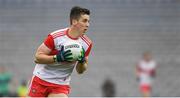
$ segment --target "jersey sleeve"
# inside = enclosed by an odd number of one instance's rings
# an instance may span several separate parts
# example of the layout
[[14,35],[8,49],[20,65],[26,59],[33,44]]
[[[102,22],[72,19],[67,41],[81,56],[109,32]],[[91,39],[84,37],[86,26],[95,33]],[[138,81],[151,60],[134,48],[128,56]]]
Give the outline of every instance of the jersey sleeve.
[[85,57],[88,57],[92,47],[92,42],[88,48],[85,53]]
[[52,35],[49,34],[45,40],[44,39],[44,43],[49,49],[53,50],[55,48],[54,41]]

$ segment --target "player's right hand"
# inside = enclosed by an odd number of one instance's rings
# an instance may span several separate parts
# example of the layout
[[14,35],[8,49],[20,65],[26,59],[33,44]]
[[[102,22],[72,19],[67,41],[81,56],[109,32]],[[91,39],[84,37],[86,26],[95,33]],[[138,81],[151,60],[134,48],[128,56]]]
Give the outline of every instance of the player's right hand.
[[64,46],[62,46],[60,52],[59,50],[56,56],[56,61],[58,62],[71,61],[73,60],[71,59],[73,59],[71,50],[64,51]]

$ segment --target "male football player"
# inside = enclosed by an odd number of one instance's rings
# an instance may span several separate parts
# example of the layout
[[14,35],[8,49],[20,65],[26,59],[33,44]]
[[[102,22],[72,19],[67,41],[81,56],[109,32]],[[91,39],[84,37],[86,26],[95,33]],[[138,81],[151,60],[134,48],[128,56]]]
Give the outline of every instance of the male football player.
[[[90,12],[88,9],[76,6],[71,9],[70,16],[70,26],[64,29],[61,29],[53,32],[49,34],[42,44],[39,46],[35,54],[35,61],[36,65],[34,70],[32,79],[29,88],[29,94],[27,94],[31,97],[68,97],[69,91],[70,93],[70,88],[69,84],[70,84],[71,73],[72,73],[75,66],[78,73],[81,74],[87,69],[88,60],[88,56],[91,50],[92,44],[91,40],[85,35],[89,27],[90,16]],[[82,56],[76,61],[72,61],[72,54],[70,50],[64,51],[63,44],[69,41],[75,41],[79,42],[82,46],[84,51]]]
[[139,81],[140,86],[140,90],[143,96],[146,97],[150,97],[152,88],[152,81],[156,74],[155,75],[155,71],[157,64],[156,66],[156,62],[155,59],[154,61],[150,52],[145,52],[143,55],[142,60],[139,61],[136,67],[137,74],[137,78]]

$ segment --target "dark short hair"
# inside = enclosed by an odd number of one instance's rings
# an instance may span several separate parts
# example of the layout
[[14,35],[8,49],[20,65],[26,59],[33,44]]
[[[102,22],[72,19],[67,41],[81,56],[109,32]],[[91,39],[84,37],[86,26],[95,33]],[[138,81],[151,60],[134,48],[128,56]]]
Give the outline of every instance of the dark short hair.
[[90,11],[88,9],[77,6],[75,6],[71,9],[70,16],[70,24],[72,24],[72,20],[74,19],[78,20],[80,17],[80,16],[85,14],[90,15]]

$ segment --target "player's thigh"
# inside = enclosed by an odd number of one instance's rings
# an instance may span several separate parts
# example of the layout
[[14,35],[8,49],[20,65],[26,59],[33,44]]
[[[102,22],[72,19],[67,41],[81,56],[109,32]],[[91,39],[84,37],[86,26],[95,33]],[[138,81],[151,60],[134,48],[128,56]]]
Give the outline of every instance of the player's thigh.
[[51,93],[47,96],[50,97],[57,97],[68,98],[68,96],[67,95],[62,93],[56,94]]

